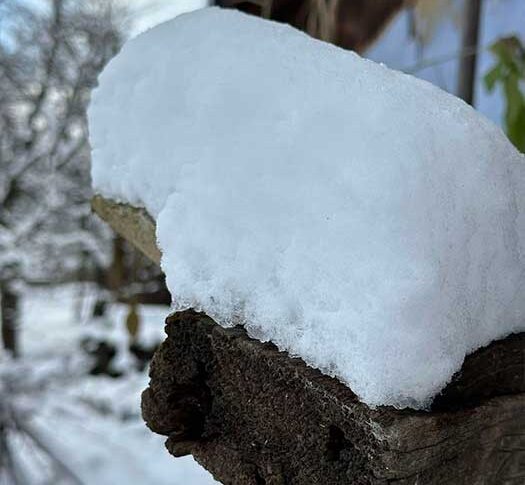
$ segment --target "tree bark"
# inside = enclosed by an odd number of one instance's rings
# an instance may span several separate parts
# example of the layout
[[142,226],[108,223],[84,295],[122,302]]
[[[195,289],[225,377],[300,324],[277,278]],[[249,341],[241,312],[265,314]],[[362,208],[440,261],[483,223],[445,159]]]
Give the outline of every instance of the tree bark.
[[15,358],[19,356],[18,341],[19,313],[19,293],[14,289],[14,285],[10,281],[0,282],[0,298],[1,320],[1,330],[3,346]]

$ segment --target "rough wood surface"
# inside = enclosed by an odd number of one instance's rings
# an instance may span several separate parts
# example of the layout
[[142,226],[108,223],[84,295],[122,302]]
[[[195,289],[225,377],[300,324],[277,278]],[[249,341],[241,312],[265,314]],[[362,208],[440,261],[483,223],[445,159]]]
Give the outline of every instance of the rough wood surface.
[[116,202],[98,195],[92,198],[91,203],[92,209],[120,235],[131,243],[140,251],[156,264],[160,265],[161,254],[156,242],[155,222],[149,214],[143,209],[136,208],[129,205]]
[[224,329],[203,314],[188,311],[169,316],[166,328],[168,337],[157,352],[152,363],[150,387],[143,394],[143,416],[152,431],[168,436],[167,449],[176,456],[191,453],[224,484],[388,484],[525,484],[525,334],[514,335],[478,351],[467,358],[462,369],[435,403],[433,413],[383,407],[372,409],[360,402],[349,388],[305,365],[303,361],[278,351],[275,346],[250,339],[242,328]]

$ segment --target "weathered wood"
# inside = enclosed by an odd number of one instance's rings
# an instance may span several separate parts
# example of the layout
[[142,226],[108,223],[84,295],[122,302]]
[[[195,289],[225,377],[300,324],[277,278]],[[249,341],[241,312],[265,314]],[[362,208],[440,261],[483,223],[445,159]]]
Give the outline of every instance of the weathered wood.
[[[167,436],[167,448],[175,457],[190,453],[222,482],[228,484],[394,484],[516,485],[525,483],[525,334],[512,335],[475,352],[467,357],[461,370],[434,401],[431,413],[382,407],[372,409],[360,402],[349,388],[309,367],[300,359],[292,358],[271,344],[250,339],[242,328],[224,329],[203,314],[187,311],[167,317],[167,337],[152,361],[150,386],[143,394],[142,406],[144,419],[153,431]],[[155,241],[153,222],[146,212],[99,198],[107,221],[140,249],[146,248],[157,259],[161,254],[150,250]]]
[[161,254],[156,242],[155,222],[149,214],[143,209],[133,207],[129,205],[116,202],[98,195],[92,198],[91,203],[92,209],[120,235],[132,244],[152,261],[159,265],[161,258]]
[[515,335],[479,350],[467,358],[462,369],[435,403],[433,412],[421,412],[383,407],[372,409],[359,401],[349,388],[309,367],[300,359],[292,358],[271,344],[250,339],[242,328],[224,329],[203,314],[188,311],[168,316],[166,329],[168,337],[157,352],[152,363],[150,387],[143,394],[143,416],[152,431],[168,436],[167,449],[176,456],[190,453],[222,482],[228,484],[358,484],[362,483],[437,484],[525,484],[525,334]]

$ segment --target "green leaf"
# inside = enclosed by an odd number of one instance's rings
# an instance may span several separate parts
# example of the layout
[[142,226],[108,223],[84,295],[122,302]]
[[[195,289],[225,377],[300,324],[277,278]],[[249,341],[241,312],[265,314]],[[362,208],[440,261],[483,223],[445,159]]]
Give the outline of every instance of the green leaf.
[[506,99],[506,123],[508,128],[513,125],[525,103],[523,96],[519,88],[519,78],[514,75],[509,75],[504,82],[504,91]]
[[494,66],[486,73],[483,79],[486,88],[489,92],[494,90],[496,84],[502,83],[506,104],[504,121],[507,134],[512,143],[525,154],[525,94],[523,90],[525,79],[525,49],[518,37],[513,36],[503,38],[493,44],[490,49],[497,59]]
[[518,56],[521,47],[521,43],[519,39],[515,36],[509,36],[501,39],[495,42],[490,48],[491,52],[503,63],[507,65],[513,64]]
[[525,153],[525,105],[524,103],[516,116],[512,125],[508,127],[508,134],[509,138],[516,147],[519,150],[523,153]]
[[497,82],[502,80],[502,71],[501,66],[502,65],[498,64],[491,69],[491,70],[486,73],[483,79],[486,88],[489,92],[493,91],[495,86]]

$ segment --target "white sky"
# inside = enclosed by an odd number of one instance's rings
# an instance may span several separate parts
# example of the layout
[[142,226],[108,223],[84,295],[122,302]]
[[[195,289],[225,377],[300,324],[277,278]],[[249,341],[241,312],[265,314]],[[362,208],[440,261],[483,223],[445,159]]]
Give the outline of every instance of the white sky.
[[129,33],[133,36],[158,24],[186,12],[207,6],[209,0],[118,0],[129,9],[132,16],[132,31]]

